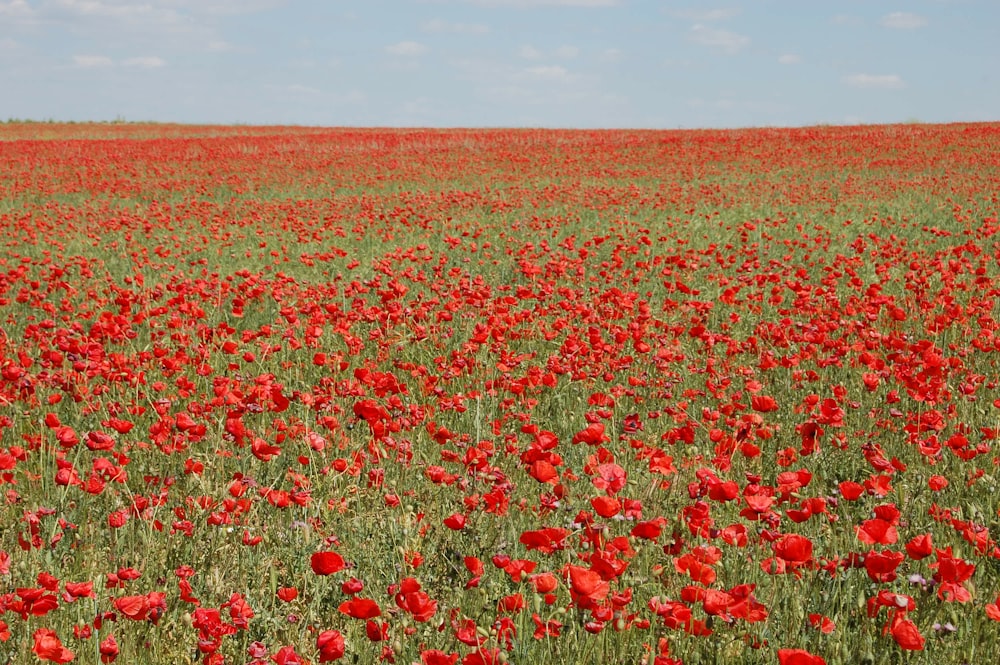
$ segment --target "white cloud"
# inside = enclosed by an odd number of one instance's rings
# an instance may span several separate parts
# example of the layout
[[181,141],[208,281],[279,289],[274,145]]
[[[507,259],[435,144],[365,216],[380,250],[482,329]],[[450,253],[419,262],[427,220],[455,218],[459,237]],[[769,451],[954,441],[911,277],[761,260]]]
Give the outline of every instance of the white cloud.
[[422,55],[428,51],[427,45],[412,41],[403,41],[386,47],[386,52],[392,55],[407,57],[413,57]]
[[18,48],[19,46],[18,42],[12,39],[8,38],[0,38],[0,50],[13,50]]
[[881,75],[877,75],[862,73],[845,76],[843,81],[848,85],[853,87],[875,89],[901,89],[905,87],[905,83],[901,77],[895,74]]
[[574,58],[578,56],[580,51],[578,47],[572,46],[562,46],[555,50],[556,56],[560,58],[569,59]]
[[275,8],[286,4],[288,0],[146,0],[137,2],[133,0],[55,0],[54,6],[75,14],[111,17],[125,17],[146,15],[169,16],[175,17],[185,14],[231,15],[253,13]]
[[[113,2],[106,2],[99,0],[57,0],[56,6],[72,14],[86,16],[93,16],[109,18],[130,18],[146,16],[156,13],[164,13],[162,10],[158,11],[151,3],[138,3],[117,1]],[[166,13],[175,14],[172,10],[166,9]]]
[[541,51],[529,45],[523,45],[518,49],[518,54],[521,58],[528,59],[538,59],[543,55]]
[[916,14],[905,12],[894,12],[882,17],[881,24],[885,27],[897,29],[917,29],[925,26],[929,23],[927,18]]
[[166,62],[162,58],[154,56],[142,56],[129,58],[123,61],[122,64],[126,66],[144,68],[157,68],[165,66]]
[[26,16],[32,14],[32,9],[25,0],[8,0],[10,1],[0,2],[0,15],[11,16]]
[[87,68],[110,67],[114,64],[111,58],[105,56],[93,55],[74,55],[72,59],[75,65],[82,68]]
[[[36,16],[31,19],[43,24],[53,23],[66,26],[73,37],[94,44],[114,43],[117,48],[168,53],[182,52],[186,53],[225,50],[216,46],[224,43],[217,30],[220,19],[210,14],[197,14],[203,10],[192,0],[47,0],[37,5]],[[247,6],[260,7],[263,0],[247,0]],[[221,0],[207,0],[211,4]]]
[[[582,116],[577,115],[583,110],[590,112],[597,108],[609,116],[600,123],[622,122],[621,109],[628,101],[604,89],[600,77],[574,71],[562,65],[549,62],[529,63],[521,67],[513,67],[509,63],[493,59],[467,58],[450,60],[448,64],[456,69],[457,77],[477,101],[488,106],[495,115],[486,121],[491,122],[506,118],[503,122],[520,124],[536,126],[552,122],[553,117],[559,118],[556,125],[565,126],[580,124]],[[541,111],[551,112],[554,116],[537,115]]]
[[801,57],[796,54],[784,54],[778,57],[778,63],[785,65],[790,65],[797,64],[801,62]]
[[490,32],[490,28],[485,24],[459,23],[450,22],[440,19],[432,19],[421,24],[421,29],[426,32],[437,33],[446,33],[472,35],[482,34],[486,34]]
[[725,8],[723,9],[701,10],[681,10],[674,13],[675,16],[699,22],[704,22],[726,20],[739,15],[740,10],[731,8]]
[[718,50],[729,55],[737,53],[750,44],[750,38],[727,30],[713,28],[700,24],[695,24],[690,31],[690,39],[695,43]]
[[160,4],[188,9],[194,12],[221,15],[230,15],[254,13],[280,7],[288,4],[287,0],[159,0]]

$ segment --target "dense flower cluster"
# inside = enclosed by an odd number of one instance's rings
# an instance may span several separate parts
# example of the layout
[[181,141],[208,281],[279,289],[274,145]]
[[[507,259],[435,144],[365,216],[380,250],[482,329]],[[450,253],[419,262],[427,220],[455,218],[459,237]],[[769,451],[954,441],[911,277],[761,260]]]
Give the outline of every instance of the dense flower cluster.
[[37,126],[0,127],[0,219],[7,238],[0,264],[0,581],[0,647],[51,662],[321,663],[352,659],[433,665],[590,661],[675,665],[688,659],[804,665],[862,661],[868,652],[911,652],[909,662],[978,662],[991,647],[1000,615],[995,442],[1000,432],[1000,218],[1000,127],[991,125],[853,127],[711,132],[437,131],[55,125],[36,141]]

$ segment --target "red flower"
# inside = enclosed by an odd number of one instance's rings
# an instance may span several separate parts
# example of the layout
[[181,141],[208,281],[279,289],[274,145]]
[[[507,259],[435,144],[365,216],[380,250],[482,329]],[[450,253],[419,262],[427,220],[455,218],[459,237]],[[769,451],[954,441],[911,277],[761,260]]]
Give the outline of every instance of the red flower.
[[565,547],[565,539],[569,534],[568,530],[557,527],[549,527],[540,530],[523,532],[519,538],[519,542],[525,545],[526,549],[531,550],[537,550],[544,554],[550,554]]
[[367,620],[366,622],[365,629],[366,635],[371,642],[381,642],[389,639],[389,624],[386,622],[376,622],[372,620]]
[[751,407],[754,411],[763,412],[770,412],[778,410],[778,405],[775,399],[771,396],[757,395],[751,396]]
[[65,586],[67,594],[68,594],[74,598],[80,598],[87,597],[91,598],[95,597],[93,589],[93,582],[87,582],[79,583],[67,582]]
[[924,650],[925,640],[914,623],[908,619],[901,619],[894,624],[891,630],[892,637],[903,650]]
[[619,513],[622,506],[621,502],[616,498],[608,496],[600,496],[591,499],[591,504],[597,514],[604,518],[610,518]]
[[933,551],[932,537],[929,533],[916,536],[906,543],[905,548],[909,557],[914,560],[920,560],[930,555]]
[[808,616],[811,625],[824,634],[830,634],[835,630],[836,626],[834,622],[828,617],[824,615],[816,613],[813,613]]
[[99,648],[100,657],[102,663],[106,664],[114,662],[119,654],[119,648],[113,634],[110,634],[100,643]]
[[271,659],[278,665],[306,665],[306,662],[297,654],[292,646],[283,646]]
[[844,499],[848,501],[855,501],[864,493],[865,489],[861,484],[851,481],[844,481],[839,484],[839,490]]
[[338,553],[331,551],[322,551],[314,553],[311,557],[311,567],[314,573],[318,575],[329,575],[337,572],[345,568],[345,561]]
[[395,601],[398,607],[410,613],[417,622],[426,622],[435,614],[437,607],[437,601],[431,599],[428,594],[422,591],[419,582],[413,578],[407,577],[400,583],[400,592],[395,595]]
[[555,466],[550,462],[546,460],[536,460],[529,467],[528,472],[534,479],[541,483],[548,483],[559,478],[558,472]]
[[143,620],[147,617],[149,610],[149,602],[146,596],[138,595],[140,596],[127,596],[116,599],[114,602],[116,609],[128,618],[137,621]]
[[421,663],[424,665],[453,665],[458,661],[459,657],[458,653],[447,654],[442,651],[434,649],[431,649],[421,652]]
[[855,529],[858,538],[864,543],[869,545],[878,544],[894,544],[898,539],[898,535],[894,526],[886,520],[876,518],[867,520]]
[[881,552],[871,551],[865,557],[864,565],[869,576],[872,581],[879,582],[891,582],[895,580],[897,576],[895,570],[904,559],[904,555],[899,552],[895,552],[886,550]]
[[319,663],[336,661],[345,655],[345,641],[341,633],[335,630],[323,630],[317,637],[317,648],[320,654],[319,659]]
[[574,601],[582,607],[590,607],[603,600],[607,597],[610,591],[610,585],[595,571],[570,564],[567,568],[570,580],[570,588]]
[[779,665],[826,665],[826,660],[803,649],[779,649],[778,652]]
[[996,601],[985,606],[985,610],[986,614],[991,620],[996,621],[1000,621],[1000,597],[998,597]]
[[74,660],[75,654],[67,648],[63,646],[54,630],[43,628],[38,628],[33,635],[34,645],[32,649],[39,659],[59,663],[66,663]]
[[340,612],[356,619],[370,619],[381,615],[380,609],[377,603],[373,600],[359,597],[354,597],[340,604],[338,608]]
[[558,585],[558,579],[551,573],[539,573],[530,577],[529,582],[537,593],[550,593],[555,590]]
[[458,531],[463,529],[466,524],[466,516],[460,513],[455,513],[443,520],[443,522],[449,529]]
[[773,548],[776,556],[781,559],[789,563],[804,563],[812,559],[813,544],[809,538],[796,534],[786,534],[774,543]]
[[928,480],[928,485],[931,490],[937,492],[942,490],[948,486],[948,481],[945,477],[938,475],[932,475]]

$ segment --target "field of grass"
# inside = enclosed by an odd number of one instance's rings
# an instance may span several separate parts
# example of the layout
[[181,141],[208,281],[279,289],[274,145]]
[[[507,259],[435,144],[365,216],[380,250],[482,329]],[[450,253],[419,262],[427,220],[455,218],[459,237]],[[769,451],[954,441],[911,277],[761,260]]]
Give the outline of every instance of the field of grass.
[[532,663],[974,664],[1000,659],[1000,530],[997,439],[1000,434],[1000,124],[875,126],[710,131],[396,130],[7,123],[0,136],[0,662],[151,663]]

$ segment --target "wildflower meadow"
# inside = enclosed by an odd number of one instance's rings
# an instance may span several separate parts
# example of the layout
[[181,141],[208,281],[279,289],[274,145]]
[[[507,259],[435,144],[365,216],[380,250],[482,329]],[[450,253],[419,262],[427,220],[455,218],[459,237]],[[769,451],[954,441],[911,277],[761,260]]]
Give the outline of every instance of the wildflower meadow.
[[692,665],[721,662],[788,665],[985,663],[1000,659],[1000,502],[997,440],[1000,435],[1000,124],[902,125],[696,131],[418,130],[123,124],[6,123],[0,137],[0,663],[327,663]]

